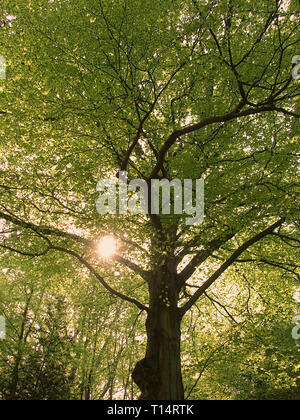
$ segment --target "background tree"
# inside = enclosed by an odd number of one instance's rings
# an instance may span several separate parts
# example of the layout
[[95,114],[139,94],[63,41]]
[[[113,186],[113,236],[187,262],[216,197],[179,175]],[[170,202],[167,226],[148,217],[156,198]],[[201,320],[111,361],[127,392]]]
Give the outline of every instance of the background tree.
[[44,257],[42,268],[38,263],[21,256],[17,259],[9,253],[1,254],[0,288],[0,313],[6,317],[6,339],[0,342],[0,399],[43,400],[71,399],[80,400],[110,399],[115,398],[133,399],[136,393],[130,380],[130,367],[135,359],[143,350],[136,337],[144,324],[139,310],[133,312],[130,306],[118,301],[102,290],[96,279],[90,277],[84,270],[73,267],[67,274],[65,270],[67,262],[65,258],[57,259],[54,267],[52,257]]
[[[68,2],[37,0],[34,5],[23,1],[4,3],[3,34],[3,53],[8,63],[8,77],[1,95],[1,135],[2,139],[0,217],[3,221],[2,250],[30,257],[36,257],[41,265],[46,257],[56,261],[61,253],[80,264],[93,275],[110,294],[134,305],[146,314],[147,347],[145,357],[135,365],[133,376],[145,399],[182,399],[184,395],[181,367],[181,328],[183,320],[206,295],[217,280],[228,279],[228,268],[244,263],[276,268],[276,272],[290,273],[291,281],[298,280],[299,240],[295,238],[298,227],[299,148],[296,127],[299,117],[299,82],[292,78],[292,57],[297,54],[298,1],[260,1],[255,3],[235,0],[208,2],[174,0],[161,2],[131,0],[114,3],[102,0]],[[115,175],[119,169],[127,170],[131,179],[139,177],[150,183],[154,178],[205,179],[205,222],[200,226],[186,226],[184,217],[168,217],[155,215],[99,216],[95,210],[97,180]],[[120,240],[119,253],[110,264],[100,261],[96,251],[97,240],[108,231]]]

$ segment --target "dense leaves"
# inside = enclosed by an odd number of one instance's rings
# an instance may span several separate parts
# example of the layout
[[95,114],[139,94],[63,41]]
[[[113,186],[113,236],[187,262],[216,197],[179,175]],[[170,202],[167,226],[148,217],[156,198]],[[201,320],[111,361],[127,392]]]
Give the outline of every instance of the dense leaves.
[[[161,397],[172,399],[156,369],[150,347],[156,331],[144,330],[145,318],[157,315],[157,320],[175,313],[181,323],[182,363],[185,397],[199,399],[299,398],[299,352],[291,333],[291,320],[299,310],[294,296],[299,283],[299,89],[299,80],[292,77],[292,60],[299,52],[299,1],[251,1],[143,0],[106,1],[6,0],[2,4],[0,54],[7,60],[6,80],[1,80],[0,106],[0,311],[7,319],[7,340],[0,342],[0,396],[4,399],[66,399],[137,398],[138,390],[130,377],[136,363],[146,354],[157,379]],[[127,170],[130,179],[143,178],[147,183],[156,178],[205,179],[205,220],[200,226],[187,226],[184,215],[99,215],[96,210],[97,182],[104,178],[113,179],[119,170]],[[118,240],[118,254],[108,262],[97,255],[97,243],[104,234],[113,234]],[[162,321],[159,335],[173,337],[172,325],[165,328]]]

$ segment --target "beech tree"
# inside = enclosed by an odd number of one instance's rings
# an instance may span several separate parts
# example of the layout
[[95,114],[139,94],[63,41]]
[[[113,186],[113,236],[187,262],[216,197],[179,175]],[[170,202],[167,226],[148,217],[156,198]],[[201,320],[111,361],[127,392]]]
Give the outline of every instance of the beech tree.
[[[0,53],[6,60],[6,79],[2,81],[0,116],[1,127],[0,188],[1,251],[36,259],[42,266],[44,258],[52,258],[54,265],[60,253],[66,255],[71,264],[78,264],[93,275],[110,294],[135,306],[146,315],[146,331],[147,341],[145,357],[136,363],[131,376],[141,391],[141,399],[179,400],[185,398],[181,367],[181,321],[221,278],[225,279],[230,268],[250,263],[270,266],[299,280],[299,241],[296,236],[299,225],[299,147],[297,130],[299,117],[299,81],[294,57],[299,53],[299,6],[296,0],[223,1],[189,0],[121,0],[117,2],[104,0],[37,0],[33,2],[5,0],[2,6]],[[205,218],[201,225],[186,225],[186,215],[151,214],[151,198],[148,215],[99,215],[96,210],[97,182],[106,178],[115,179],[119,170],[127,171],[129,179],[143,179],[150,186],[153,179],[205,179]],[[109,260],[100,259],[96,245],[104,235],[113,235],[118,241],[118,252]],[[261,278],[261,283],[273,280]]]

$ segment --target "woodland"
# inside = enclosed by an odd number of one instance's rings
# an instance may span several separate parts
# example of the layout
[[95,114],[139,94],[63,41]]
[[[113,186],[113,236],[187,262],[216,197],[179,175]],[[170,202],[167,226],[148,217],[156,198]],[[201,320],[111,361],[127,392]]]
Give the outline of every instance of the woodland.
[[[300,3],[296,0],[2,0],[0,6],[0,212],[0,313],[3,330],[0,334],[0,400],[300,400],[300,316],[300,235],[299,145],[300,89]],[[202,223],[187,225],[187,215],[175,213],[176,193],[171,196],[171,214],[152,214],[150,197],[148,214],[99,214],[97,183],[103,179],[117,180],[118,171],[127,171],[129,181],[139,179],[150,185],[152,180],[204,180],[204,217]]]

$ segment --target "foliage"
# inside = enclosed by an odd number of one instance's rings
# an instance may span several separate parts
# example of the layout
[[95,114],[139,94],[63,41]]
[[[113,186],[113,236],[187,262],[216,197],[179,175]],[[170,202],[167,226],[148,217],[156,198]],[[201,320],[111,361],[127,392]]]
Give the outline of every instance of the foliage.
[[[164,330],[164,314],[181,322],[182,367],[186,397],[198,399],[246,399],[283,398],[299,387],[298,349],[291,337],[291,319],[299,310],[293,296],[299,282],[299,81],[292,78],[292,59],[299,51],[299,3],[295,0],[224,1],[176,0],[109,0],[17,0],[5,0],[2,5],[0,53],[6,59],[7,69],[0,93],[0,256],[0,311],[7,319],[8,339],[0,343],[0,398],[5,399],[68,399],[137,398],[138,390],[130,378],[136,364],[149,351],[155,331],[145,331],[145,320],[155,316],[161,327],[157,329],[173,339],[172,324]],[[186,226],[185,215],[99,215],[96,210],[97,181],[114,176],[120,170],[127,170],[130,179],[141,178],[149,183],[153,178],[205,179],[205,221],[199,226]],[[101,260],[97,252],[99,238],[112,233],[118,240],[118,254],[109,261]],[[161,299],[163,292],[167,295],[166,305]]]

